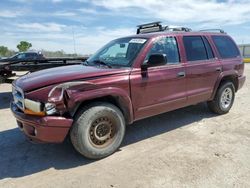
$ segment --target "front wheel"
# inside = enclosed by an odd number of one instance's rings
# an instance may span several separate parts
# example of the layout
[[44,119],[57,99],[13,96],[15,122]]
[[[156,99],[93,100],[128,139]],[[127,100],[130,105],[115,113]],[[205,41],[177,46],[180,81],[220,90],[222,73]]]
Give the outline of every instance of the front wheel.
[[208,106],[211,111],[218,114],[224,114],[228,113],[232,106],[234,101],[235,95],[235,88],[232,82],[224,82],[218,89],[214,99],[213,100],[208,102]]
[[98,159],[103,158],[111,154],[117,150],[121,143],[123,139],[125,132],[125,123],[123,115],[119,108],[111,104],[107,103],[102,103],[94,103],[81,109],[77,114],[72,128],[70,134],[71,141],[74,147],[79,153],[88,158],[93,159]]

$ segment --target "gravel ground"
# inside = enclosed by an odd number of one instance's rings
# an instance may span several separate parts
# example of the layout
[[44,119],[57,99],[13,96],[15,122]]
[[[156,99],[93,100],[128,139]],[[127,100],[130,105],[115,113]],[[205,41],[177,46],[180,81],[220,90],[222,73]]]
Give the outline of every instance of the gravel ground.
[[[88,160],[76,153],[69,142],[61,144],[31,144],[18,129],[9,108],[9,103],[11,99],[11,84],[0,84],[0,187],[30,187],[49,187],[53,188],[58,187],[126,187],[132,188],[137,187],[149,188],[173,187],[250,187],[250,83],[248,79],[243,88],[237,93],[234,105],[229,114],[218,116],[210,113],[205,104],[201,104],[181,109],[143,120],[139,121],[128,127],[125,139],[119,151],[107,158],[96,161]],[[245,69],[245,74],[250,76],[250,64],[246,64]]]

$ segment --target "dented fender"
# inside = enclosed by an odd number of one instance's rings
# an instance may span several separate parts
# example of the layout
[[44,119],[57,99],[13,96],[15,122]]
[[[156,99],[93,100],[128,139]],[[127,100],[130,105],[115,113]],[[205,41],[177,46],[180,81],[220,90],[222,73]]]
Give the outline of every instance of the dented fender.
[[102,87],[90,82],[82,81],[78,81],[74,82],[69,82],[61,84],[58,85],[52,88],[48,95],[48,102],[53,103],[57,106],[56,107],[57,111],[61,114],[65,113],[67,111],[74,111],[79,107],[81,103],[85,101],[97,99],[103,97],[110,96],[115,98],[123,112],[126,119],[127,119],[128,123],[132,123],[133,121],[133,109],[131,100],[128,93],[123,89],[115,87]]
[[67,105],[69,97],[68,98],[70,91],[74,90],[81,91],[89,89],[93,89],[96,88],[96,85],[89,82],[81,81],[77,81],[73,82],[68,82],[57,85],[51,89],[51,90],[48,95],[48,102],[51,103],[55,104],[56,106],[57,111],[61,114],[65,113],[67,110]]

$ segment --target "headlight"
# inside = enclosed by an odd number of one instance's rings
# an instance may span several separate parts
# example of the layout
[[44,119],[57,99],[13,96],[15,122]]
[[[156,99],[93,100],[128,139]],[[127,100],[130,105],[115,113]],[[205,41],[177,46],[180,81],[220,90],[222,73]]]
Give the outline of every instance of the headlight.
[[24,113],[26,114],[33,115],[44,116],[45,114],[45,113],[42,108],[43,108],[43,107],[42,103],[38,102],[28,99],[24,99],[24,108],[25,106]]
[[51,103],[46,103],[45,105],[39,102],[34,101],[29,99],[24,99],[24,104],[25,108],[24,113],[32,115],[43,115],[43,116],[47,114],[47,115],[51,115],[56,113],[57,112],[55,104]]
[[57,111],[56,112],[56,108],[55,104],[51,103],[46,103],[45,106],[45,110],[47,115],[51,115],[56,113]]
[[42,104],[39,102],[34,101],[29,99],[24,99],[24,104],[25,108],[29,108],[28,109],[33,111],[34,112],[39,112],[43,111],[42,108]]

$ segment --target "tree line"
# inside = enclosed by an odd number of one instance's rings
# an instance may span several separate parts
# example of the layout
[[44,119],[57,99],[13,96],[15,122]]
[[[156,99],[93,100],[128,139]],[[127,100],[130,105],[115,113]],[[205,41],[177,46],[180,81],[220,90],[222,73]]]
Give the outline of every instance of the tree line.
[[[20,41],[20,43],[16,46],[18,50],[19,51],[16,51],[12,50],[5,46],[0,46],[0,57],[9,57],[14,55],[19,52],[25,52],[29,50],[32,46],[32,44],[26,41]],[[64,50],[53,51],[41,50],[42,53],[47,57],[74,57],[78,55],[79,54],[68,54],[63,51]]]

